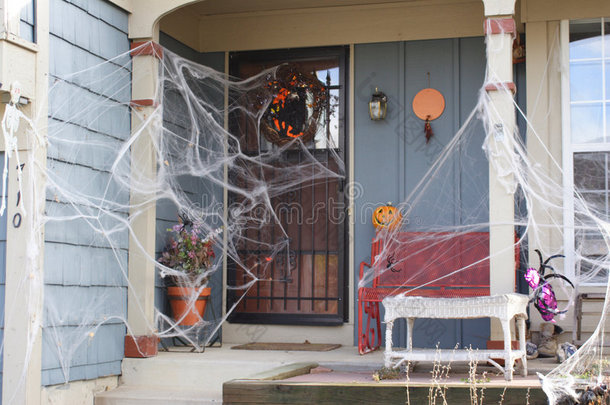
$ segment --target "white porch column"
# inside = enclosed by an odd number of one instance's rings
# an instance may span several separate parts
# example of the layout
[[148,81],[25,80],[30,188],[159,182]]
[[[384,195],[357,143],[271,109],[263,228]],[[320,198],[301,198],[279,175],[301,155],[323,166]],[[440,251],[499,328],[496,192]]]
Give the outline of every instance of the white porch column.
[[[6,271],[4,305],[4,330],[3,349],[2,402],[18,404],[40,404],[42,349],[41,329],[43,318],[43,278],[44,230],[40,221],[44,212],[45,198],[44,186],[47,149],[44,141],[38,142],[28,123],[21,118],[16,136],[19,160],[22,166],[21,177],[19,182],[16,156],[13,152],[8,168],[7,206],[4,214],[6,218]],[[0,92],[4,97],[13,83],[20,82],[23,97],[29,100],[29,104],[18,106],[24,115],[33,120],[38,134],[44,138],[48,124],[47,111],[49,44],[49,7],[46,1],[36,2],[36,31],[37,45],[19,37],[19,13],[24,3],[10,0],[0,0],[0,58],[3,62],[0,67]],[[6,103],[0,104],[0,119],[5,115]],[[4,137],[0,130],[0,151],[5,149]]]
[[[487,115],[489,122],[488,146],[489,166],[490,274],[490,294],[499,294],[513,292],[515,287],[514,227],[514,191],[510,186],[514,180],[510,172],[516,122],[513,101],[515,86],[513,79],[512,46],[516,29],[513,17],[515,0],[483,0],[485,8],[485,28],[487,52],[487,69],[486,88],[490,105]],[[501,325],[492,319],[490,340],[503,340],[503,335]]]
[[[143,181],[150,185],[156,178],[156,157],[154,151],[153,125],[148,124],[143,133],[135,133],[144,121],[150,118],[157,107],[156,98],[158,79],[159,60],[163,57],[162,49],[158,44],[160,18],[173,10],[199,0],[160,0],[132,1],[122,0],[131,13],[129,19],[129,36],[132,41],[132,120],[132,136],[139,136],[131,148],[132,182]],[[130,357],[148,357],[157,355],[157,344],[154,301],[155,285],[155,271],[154,264],[150,258],[154,258],[156,226],[156,200],[154,195],[139,194],[132,191],[130,198],[132,232],[129,244],[129,265],[128,323],[131,329],[125,339],[125,356]],[[139,48],[137,47],[153,40],[149,45]],[[161,119],[161,113],[155,119]]]
[[136,137],[131,149],[131,166],[132,188],[130,198],[130,218],[132,229],[129,242],[129,264],[128,322],[131,329],[125,340],[125,357],[150,357],[156,355],[158,339],[156,335],[154,296],[155,296],[155,267],[154,262],[156,226],[156,199],[153,191],[145,192],[141,186],[154,184],[157,170],[156,163],[155,145],[156,130],[160,126],[161,115],[157,110],[157,96],[159,61],[163,56],[161,47],[151,38],[132,42],[132,116],[132,136]]

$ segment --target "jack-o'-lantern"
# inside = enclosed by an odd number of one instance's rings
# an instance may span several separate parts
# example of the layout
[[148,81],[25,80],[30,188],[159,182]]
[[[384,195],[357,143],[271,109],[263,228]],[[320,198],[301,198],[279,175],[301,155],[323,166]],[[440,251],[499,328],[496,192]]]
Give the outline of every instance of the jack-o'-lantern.
[[390,229],[392,229],[398,225],[399,225],[402,220],[402,215],[396,207],[392,206],[392,202],[388,202],[387,205],[381,206],[376,208],[373,213],[372,217],[372,221],[374,226],[377,230],[388,227]]

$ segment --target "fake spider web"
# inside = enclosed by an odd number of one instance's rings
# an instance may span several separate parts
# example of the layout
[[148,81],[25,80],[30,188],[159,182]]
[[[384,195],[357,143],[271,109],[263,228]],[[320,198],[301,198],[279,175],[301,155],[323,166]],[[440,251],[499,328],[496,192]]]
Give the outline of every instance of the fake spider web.
[[[245,80],[227,79],[224,73],[197,64],[163,49],[154,106],[148,111],[131,104],[131,56],[125,53],[101,65],[55,79],[49,92],[51,104],[48,133],[49,164],[45,172],[47,183],[45,217],[39,220],[46,228],[47,263],[73,261],[72,274],[54,274],[55,279],[46,276],[45,313],[45,342],[61,364],[66,383],[81,348],[91,343],[101,326],[108,324],[127,326],[127,333],[133,333],[126,317],[129,280],[129,255],[140,257],[142,266],[148,263],[156,278],[155,319],[146,326],[167,344],[189,344],[199,351],[218,338],[220,326],[257,282],[270,280],[273,263],[288,261],[289,243],[276,212],[278,198],[302,185],[343,178],[344,164],[337,154],[337,138],[324,129],[329,125],[337,126],[336,95],[324,89],[324,71],[319,78],[290,65],[273,66]],[[201,289],[214,284],[216,296],[222,295],[222,276],[225,259],[241,272],[239,281],[225,286],[236,298],[224,316],[220,305],[206,311],[206,317],[183,323],[184,318],[174,319],[167,304],[164,285],[196,288],[186,297],[187,307],[195,307]],[[295,90],[303,102],[289,98],[285,104],[297,103],[302,121],[274,136],[257,136],[263,121],[275,124],[282,115],[265,115],[268,106],[274,103],[282,85]],[[201,266],[187,276],[173,259],[164,260],[163,255],[178,240],[181,227],[191,237],[210,242],[206,258],[196,261],[197,248],[171,254],[185,254]],[[135,232],[136,223],[152,207],[156,208],[156,251],[147,250],[144,234]],[[71,290],[71,283],[88,285],[89,298],[81,295],[69,296],[61,288]],[[269,241],[253,239],[252,235],[268,229],[270,223],[276,239]],[[132,299],[136,312],[145,310],[142,302]],[[296,152],[301,156],[296,164],[285,157]],[[88,308],[78,307],[79,300],[92,301]],[[252,141],[262,143],[256,153],[252,153]],[[85,274],[97,266],[104,269],[98,274]],[[254,256],[242,253],[247,244],[248,250],[260,253]],[[324,149],[324,161],[315,154]],[[233,121],[225,128],[225,117]],[[244,134],[257,132],[246,139]]]
[[[156,320],[148,326],[162,339],[178,337],[199,350],[212,340],[231,312],[257,283],[269,282],[271,267],[265,261],[289,261],[290,242],[273,200],[311,182],[345,179],[345,166],[333,141],[318,130],[313,141],[304,143],[298,138],[273,144],[259,134],[265,111],[277,93],[268,87],[281,69],[277,66],[245,80],[229,79],[223,74],[163,50],[153,113],[130,106],[131,60],[127,53],[106,63],[55,79],[49,92],[53,107],[49,114],[47,168],[38,168],[46,177],[46,206],[43,218],[34,217],[35,229],[46,229],[45,255],[47,266],[55,260],[74,260],[84,268],[103,267],[112,271],[54,275],[55,281],[45,275],[45,315],[42,325],[46,344],[60,363],[66,383],[76,356],[108,323],[131,330],[127,318],[128,254],[142,257],[158,278]],[[512,225],[517,231],[515,244],[505,246],[503,251],[521,251],[539,249],[545,258],[574,248],[575,272],[564,268],[561,260],[553,262],[554,270],[570,277],[575,286],[607,275],[609,227],[605,206],[584,198],[578,189],[566,193],[574,197],[574,231],[602,246],[602,254],[589,255],[583,246],[563,246],[563,200],[565,196],[561,165],[547,148],[533,160],[520,133],[502,133],[489,125],[493,107],[485,90],[473,97],[474,110],[461,112],[457,131],[436,130],[427,149],[416,149],[410,139],[425,139],[423,122],[409,117],[405,122],[407,151],[404,199],[396,204],[404,219],[397,227],[380,231],[379,238],[398,241],[406,231],[412,235],[410,251],[404,256],[388,258],[389,250],[382,250],[374,260],[392,265],[375,269],[390,276],[414,258],[431,257],[399,278],[403,292],[413,293],[450,279],[454,285],[490,284],[480,266],[490,258],[488,249],[473,263],[463,264],[454,260],[457,255],[440,250],[461,235],[484,235],[477,243],[484,245],[490,228],[497,225],[489,222],[489,161],[493,165],[505,193],[515,195],[515,216]],[[207,318],[189,327],[180,326],[167,312],[160,287],[167,278],[177,276],[181,285],[195,284],[205,278],[221,287],[224,258],[240,271],[241,281],[226,284],[237,297],[233,306],[215,320]],[[604,330],[608,306],[604,305],[598,328],[580,350],[543,379],[543,388],[553,402],[588,385],[605,382]],[[178,216],[195,223],[203,237],[212,239],[215,258],[194,280],[157,261],[168,242],[166,229],[178,224]],[[133,225],[152,206],[156,206],[158,230],[154,255]],[[574,291],[561,282],[553,284],[562,309],[571,309]],[[272,242],[253,239],[252,235],[272,223],[277,236]],[[243,134],[254,130],[260,143],[255,154],[244,145]],[[139,141],[149,145],[150,171],[133,163],[142,158]],[[311,144],[322,143],[329,152],[327,162],[317,159]],[[434,261],[446,260],[451,271],[439,275],[431,271]],[[528,144],[545,145],[528,121]],[[370,222],[370,205],[353,215],[353,221]],[[264,253],[250,259],[241,252],[245,245]],[[369,286],[376,272],[370,269],[358,285]],[[292,151],[300,151],[300,162],[288,162],[286,156]],[[74,295],[84,293],[71,286],[87,284],[89,297]],[[420,167],[409,167],[409,158],[420,159]],[[93,305],[85,309],[76,305],[87,298]],[[362,194],[355,183],[351,197],[358,199]],[[487,72],[487,81],[495,81],[493,72]],[[572,315],[558,314],[559,322]],[[143,311],[144,302],[134,303]],[[550,69],[561,69],[550,62]],[[192,294],[189,305],[197,300]]]
[[[509,225],[515,232],[514,241],[499,248],[496,254],[514,254],[516,263],[515,285],[530,296],[529,316],[533,326],[547,320],[571,329],[577,327],[573,322],[576,294],[594,285],[607,296],[608,253],[609,233],[607,195],[592,193],[606,187],[607,170],[606,154],[584,153],[574,158],[574,186],[564,174],[562,162],[548,141],[544,141],[515,101],[514,106],[521,125],[510,134],[511,123],[493,121],[498,113],[489,93],[481,88],[475,109],[465,118],[458,131],[444,143],[435,160],[416,179],[406,198],[397,206],[404,219],[377,232],[377,239],[382,241],[372,269],[366,273],[359,286],[368,286],[376,276],[383,285],[401,285],[393,292],[407,295],[456,296],[484,295],[475,288],[489,286],[488,266],[493,257],[489,256],[489,230]],[[538,374],[544,391],[552,404],[588,403],[596,398],[606,398],[609,374],[607,350],[605,348],[608,304],[606,300],[593,317],[594,331],[576,352],[546,375]],[[514,220],[510,223],[489,221],[488,173],[480,172],[489,166],[502,195],[514,195]],[[567,75],[559,45],[559,33],[557,31],[544,76]],[[571,334],[565,333],[556,339],[560,350],[562,342],[571,341]],[[572,137],[585,136],[579,133],[586,124],[572,126]],[[486,82],[499,83],[494,72],[487,71]],[[526,280],[538,288],[519,287]],[[512,275],[514,270],[505,265],[501,270]],[[512,91],[506,87],[498,90],[512,96]],[[433,336],[429,344],[442,340],[440,336]],[[537,104],[527,108],[534,113],[539,108]],[[452,342],[444,342],[445,349],[452,349]],[[441,293],[434,289],[448,288]],[[407,132],[412,124],[407,120]],[[585,42],[581,47],[593,46]],[[568,204],[573,201],[573,212]]]

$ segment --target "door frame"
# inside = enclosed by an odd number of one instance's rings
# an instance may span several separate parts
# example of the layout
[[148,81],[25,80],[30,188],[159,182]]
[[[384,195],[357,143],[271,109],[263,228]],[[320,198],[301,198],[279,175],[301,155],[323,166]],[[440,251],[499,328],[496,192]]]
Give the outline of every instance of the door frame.
[[350,173],[350,160],[349,107],[351,78],[350,77],[350,46],[333,46],[292,49],[280,49],[256,51],[229,52],[227,59],[228,63],[227,69],[230,76],[238,77],[237,66],[239,62],[273,61],[277,60],[278,64],[293,60],[300,60],[330,56],[337,56],[339,60],[340,84],[345,87],[339,93],[339,152],[344,164],[344,178],[339,181],[339,193],[342,204],[342,220],[339,225],[338,258],[338,273],[339,299],[337,315],[290,313],[292,314],[262,313],[238,313],[232,308],[236,301],[235,290],[227,288],[228,285],[235,285],[235,263],[227,257],[227,285],[225,285],[226,297],[225,310],[228,314],[227,319],[229,323],[246,324],[288,325],[311,326],[338,326],[349,322],[350,306],[351,297],[350,292],[350,269],[349,214],[350,198],[345,189]]

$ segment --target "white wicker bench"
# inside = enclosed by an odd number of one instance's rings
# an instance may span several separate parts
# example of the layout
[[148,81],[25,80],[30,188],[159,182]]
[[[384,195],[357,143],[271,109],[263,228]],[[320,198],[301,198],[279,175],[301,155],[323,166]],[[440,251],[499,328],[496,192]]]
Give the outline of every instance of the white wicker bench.
[[[385,309],[384,321],[386,325],[386,345],[384,357],[386,367],[397,366],[407,361],[434,361],[438,359],[445,362],[450,361],[488,361],[505,373],[506,380],[512,380],[513,374],[513,364],[516,359],[521,359],[523,376],[527,376],[527,366],[525,340],[525,322],[527,318],[526,309],[529,299],[526,295],[510,293],[510,294],[464,298],[433,298],[413,296],[394,296],[386,297],[382,302]],[[440,358],[435,349],[413,349],[412,344],[413,325],[416,318],[466,319],[487,317],[499,319],[502,325],[504,337],[504,350],[445,350],[440,352]],[[392,332],[394,320],[404,317],[407,321],[407,350],[394,351],[392,345]],[[513,318],[517,318],[519,341],[519,350],[511,350],[510,322]],[[500,366],[494,359],[503,358],[506,366]]]

